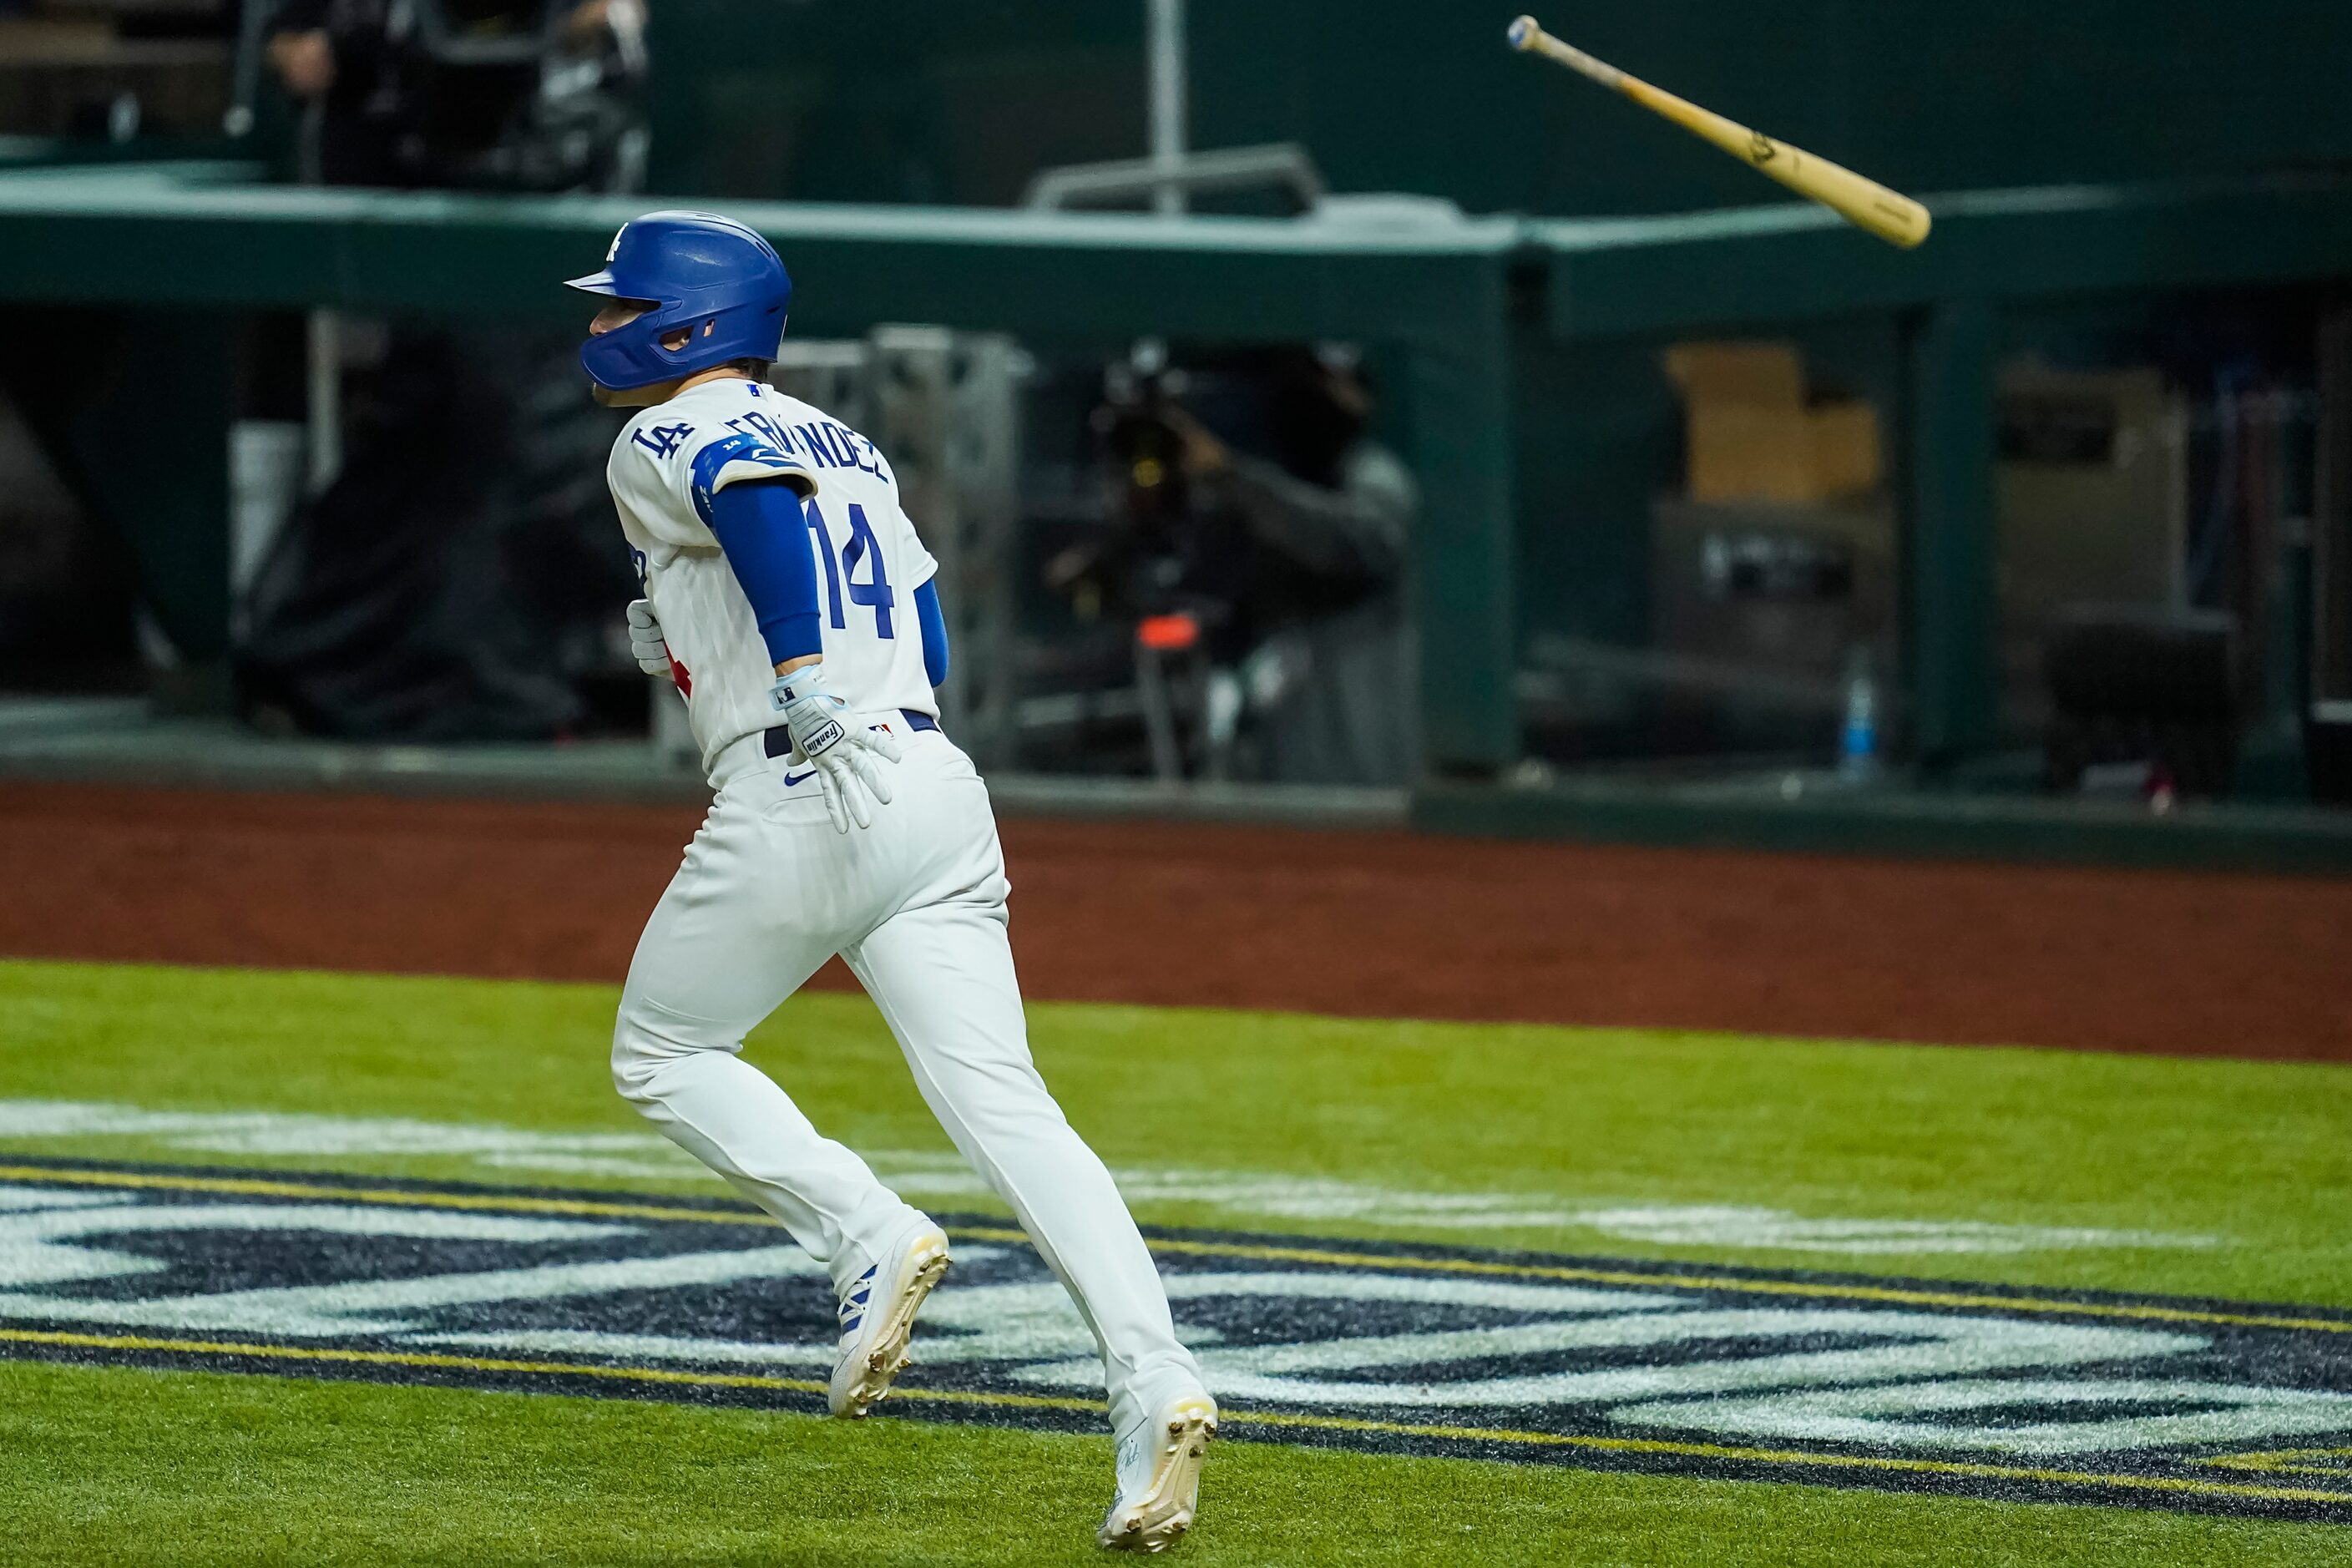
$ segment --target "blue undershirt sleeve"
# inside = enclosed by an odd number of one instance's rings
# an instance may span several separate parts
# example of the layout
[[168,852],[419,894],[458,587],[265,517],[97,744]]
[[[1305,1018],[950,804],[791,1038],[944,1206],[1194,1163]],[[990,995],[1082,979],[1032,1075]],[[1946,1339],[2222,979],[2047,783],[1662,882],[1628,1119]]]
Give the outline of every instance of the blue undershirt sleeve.
[[947,632],[937,592],[936,578],[918,585],[914,595],[921,634],[926,673],[930,685],[935,689],[944,685],[949,668],[949,648]]
[[772,665],[822,653],[816,575],[801,497],[789,484],[756,481],[730,484],[710,498],[707,520],[753,611]]

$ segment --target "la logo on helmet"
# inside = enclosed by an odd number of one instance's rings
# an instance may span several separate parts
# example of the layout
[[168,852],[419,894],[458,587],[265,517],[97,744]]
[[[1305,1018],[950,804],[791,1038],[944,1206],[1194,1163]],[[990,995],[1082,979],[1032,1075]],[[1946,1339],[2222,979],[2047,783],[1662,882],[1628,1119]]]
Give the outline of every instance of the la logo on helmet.
[[608,250],[606,259],[608,265],[616,258],[621,240],[629,225],[625,223],[616,232],[614,239]]

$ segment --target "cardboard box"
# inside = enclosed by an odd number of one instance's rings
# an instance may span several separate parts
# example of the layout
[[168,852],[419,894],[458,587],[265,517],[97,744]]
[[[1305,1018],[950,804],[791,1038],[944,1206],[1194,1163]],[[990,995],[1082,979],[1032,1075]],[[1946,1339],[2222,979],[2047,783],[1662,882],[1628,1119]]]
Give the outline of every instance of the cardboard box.
[[1690,500],[1709,503],[1761,501],[1789,504],[1808,504],[1869,494],[1878,487],[1884,468],[1876,409],[1864,403],[1837,403],[1820,407],[1753,405],[1736,403],[1693,403],[1687,416],[1687,491]]
[[1731,403],[1787,408],[1802,407],[1807,391],[1801,360],[1795,344],[1782,342],[1684,342],[1666,351],[1666,371],[1688,403],[1715,405]]
[[1794,344],[1778,342],[1685,343],[1666,352],[1666,372],[1683,393],[1686,409],[1687,494],[1692,500],[1707,503],[1765,502],[1803,505],[1867,494],[1878,488],[1885,467],[1876,410],[1866,403],[1845,401],[1809,405],[1801,357]]
[[1810,423],[1803,406],[1769,406],[1733,403],[1693,402],[1687,413],[1687,489],[1690,499],[1704,502],[1759,500],[1793,502],[1808,500],[1812,490]]
[[1878,489],[1884,475],[1883,446],[1876,407],[1869,403],[1854,401],[1825,404],[1808,411],[1812,440],[1813,478],[1821,500],[1867,495]]

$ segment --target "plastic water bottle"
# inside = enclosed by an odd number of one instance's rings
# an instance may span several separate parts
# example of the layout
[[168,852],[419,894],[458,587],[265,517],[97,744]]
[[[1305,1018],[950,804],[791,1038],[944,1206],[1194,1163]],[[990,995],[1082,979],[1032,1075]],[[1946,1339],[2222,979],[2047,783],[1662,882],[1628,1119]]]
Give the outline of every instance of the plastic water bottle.
[[1843,721],[1842,730],[1839,772],[1843,778],[1856,782],[1874,778],[1878,771],[1875,687],[1869,648],[1857,643],[1849,653],[1845,676]]

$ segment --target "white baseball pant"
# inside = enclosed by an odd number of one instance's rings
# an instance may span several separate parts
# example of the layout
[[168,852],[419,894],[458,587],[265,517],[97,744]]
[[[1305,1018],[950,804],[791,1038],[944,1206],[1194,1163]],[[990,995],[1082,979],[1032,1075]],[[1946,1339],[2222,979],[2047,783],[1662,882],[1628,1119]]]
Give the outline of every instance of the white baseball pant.
[[939,731],[905,732],[905,756],[887,768],[894,797],[866,830],[835,831],[815,781],[759,753],[756,735],[722,758],[722,788],[640,940],[619,1008],[612,1063],[618,1091],[663,1131],[772,1215],[844,1286],[902,1234],[916,1212],[882,1184],[856,1152],[821,1135],[776,1083],[737,1056],[747,1033],[839,952],[882,1010],[927,1103],[959,1150],[1011,1206],[1097,1340],[1115,1425],[1201,1375],[1176,1337],[1162,1282],[1108,1170],[1067,1122],[1033,1065],[1007,932],[1007,879],[986,789],[969,759]]

